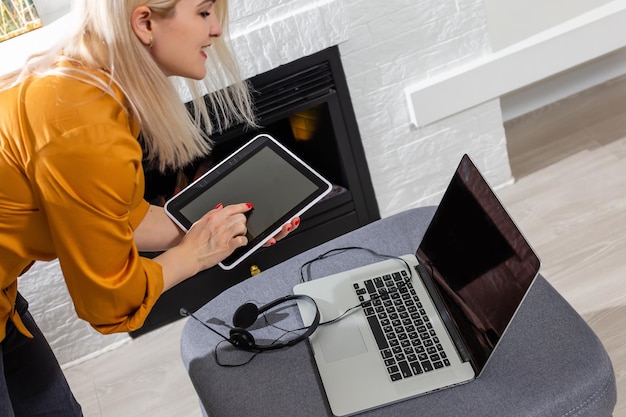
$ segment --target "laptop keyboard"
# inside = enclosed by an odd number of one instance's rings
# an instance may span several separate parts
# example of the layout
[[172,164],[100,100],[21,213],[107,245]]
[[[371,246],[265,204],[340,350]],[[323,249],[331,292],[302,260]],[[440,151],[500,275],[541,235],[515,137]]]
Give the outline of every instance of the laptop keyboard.
[[364,311],[377,343],[383,360],[392,381],[397,381],[417,375],[450,366],[449,360],[409,278],[405,269],[394,273],[366,280],[360,284],[355,282],[354,288],[359,299],[362,303]]

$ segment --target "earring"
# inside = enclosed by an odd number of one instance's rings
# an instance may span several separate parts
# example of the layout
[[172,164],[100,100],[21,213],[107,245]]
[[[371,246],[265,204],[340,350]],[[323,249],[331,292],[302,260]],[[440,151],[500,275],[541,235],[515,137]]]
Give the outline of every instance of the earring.
[[152,51],[154,44],[154,40],[152,36],[150,39],[149,45],[149,49],[151,49]]

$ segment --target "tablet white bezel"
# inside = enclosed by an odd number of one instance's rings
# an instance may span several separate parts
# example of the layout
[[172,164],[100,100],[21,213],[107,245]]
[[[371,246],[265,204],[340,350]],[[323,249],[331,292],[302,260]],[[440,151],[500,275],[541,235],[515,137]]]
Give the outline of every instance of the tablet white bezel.
[[[193,223],[181,212],[191,201],[201,196],[227,175],[231,173],[239,166],[261,150],[268,147],[288,163],[316,186],[316,190],[289,210],[285,215],[275,220],[272,225],[262,232],[257,234],[248,245],[235,251],[235,253],[218,264],[224,270],[233,269],[263,245],[277,233],[281,230],[282,226],[293,218],[300,216],[327,195],[332,189],[331,183],[324,178],[269,134],[259,134],[174,196],[167,201],[164,207],[166,214],[183,230],[187,232]],[[213,208],[207,207],[207,212]]]

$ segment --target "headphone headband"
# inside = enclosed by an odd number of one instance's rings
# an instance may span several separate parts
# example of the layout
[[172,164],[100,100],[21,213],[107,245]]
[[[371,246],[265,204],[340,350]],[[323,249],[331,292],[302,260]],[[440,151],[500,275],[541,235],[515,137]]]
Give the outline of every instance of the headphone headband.
[[[245,303],[236,310],[233,319],[234,328],[230,331],[229,342],[238,348],[249,351],[260,352],[264,351],[275,350],[294,345],[308,338],[317,328],[320,322],[320,312],[314,299],[307,295],[298,294],[280,297],[258,308],[254,303]],[[306,331],[294,338],[283,342],[278,341],[270,344],[257,344],[251,333],[246,330],[257,320],[259,315],[279,305],[294,300],[305,300],[313,304],[315,308],[315,316],[313,321],[310,325],[306,327]]]

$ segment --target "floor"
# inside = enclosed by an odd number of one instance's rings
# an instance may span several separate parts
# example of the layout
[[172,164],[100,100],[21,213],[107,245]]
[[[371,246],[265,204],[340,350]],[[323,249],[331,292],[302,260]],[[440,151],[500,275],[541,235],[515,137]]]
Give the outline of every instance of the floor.
[[[618,380],[618,404],[613,417],[626,417],[626,294],[624,280],[626,276],[626,263],[623,259],[626,252],[626,76],[507,123],[506,127],[513,173],[517,180],[514,184],[498,191],[500,197],[542,259],[542,273],[587,321],[599,336],[611,356]],[[151,333],[116,350],[66,370],[67,377],[87,417],[122,417],[201,416],[197,399],[180,359],[179,342],[184,319]]]

